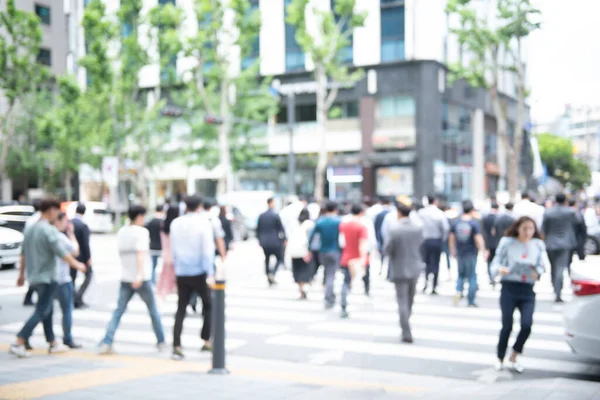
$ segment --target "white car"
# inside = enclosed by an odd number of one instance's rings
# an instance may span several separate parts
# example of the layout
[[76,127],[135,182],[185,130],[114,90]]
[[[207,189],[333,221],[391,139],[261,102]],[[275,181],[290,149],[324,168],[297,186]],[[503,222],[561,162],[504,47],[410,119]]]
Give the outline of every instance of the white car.
[[19,262],[24,236],[22,233],[16,230],[7,228],[0,227],[0,267],[14,267]]
[[[86,210],[82,220],[87,224],[91,232],[96,233],[111,233],[114,231],[114,227],[111,214],[106,204],[102,202],[85,202]],[[66,214],[70,220],[75,216],[75,214],[78,203],[74,202],[68,205]]]
[[580,355],[591,359],[600,360],[600,319],[596,317],[600,308],[600,273],[599,262],[595,260],[587,263],[573,264],[571,271],[571,277],[574,296],[572,301],[565,306],[564,313],[564,319],[566,331],[566,340],[573,352]]

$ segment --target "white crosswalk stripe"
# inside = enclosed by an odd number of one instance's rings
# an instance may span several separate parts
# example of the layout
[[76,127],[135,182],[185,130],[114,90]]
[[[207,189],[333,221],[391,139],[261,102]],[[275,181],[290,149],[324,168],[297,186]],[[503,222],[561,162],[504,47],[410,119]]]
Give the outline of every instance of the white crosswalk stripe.
[[[305,362],[320,364],[331,362],[343,365],[347,360],[344,355],[383,357],[401,362],[434,361],[450,365],[474,366],[480,368],[493,365],[501,321],[497,299],[500,294],[485,287],[479,290],[480,308],[454,307],[451,302],[454,284],[442,282],[439,296],[418,295],[415,301],[411,323],[416,343],[412,345],[400,345],[397,308],[393,286],[378,276],[373,277],[372,299],[362,295],[362,282],[355,283],[354,292],[349,299],[350,320],[340,320],[336,310],[324,311],[322,285],[316,284],[309,288],[309,301],[297,301],[298,288],[293,284],[290,271],[283,271],[277,276],[281,284],[269,289],[263,276],[244,282],[235,282],[226,287],[226,326],[228,351],[233,354],[245,355],[259,348],[267,357],[296,352],[302,353]],[[564,340],[561,311],[546,307],[534,314],[534,324],[522,363],[530,369],[561,374],[600,375],[600,367],[572,355]],[[142,348],[150,349],[156,342],[146,307],[139,298],[134,297],[122,319],[115,338],[115,347],[119,349],[138,351]],[[102,338],[116,304],[116,298],[111,302],[96,305],[90,309],[74,311],[74,338],[89,346],[97,344]],[[184,322],[183,347],[201,347],[199,332],[203,319],[189,315]],[[159,307],[167,341],[171,340],[175,312],[177,307],[176,296],[169,296]],[[22,327],[22,323],[0,324],[0,337],[15,333]],[[538,298],[552,295],[545,282],[536,287]],[[57,336],[61,336],[60,312],[56,312],[54,329]],[[35,330],[34,346],[42,342],[42,325]],[[519,330],[519,316],[516,312],[513,339]],[[0,285],[0,294],[9,287]]]

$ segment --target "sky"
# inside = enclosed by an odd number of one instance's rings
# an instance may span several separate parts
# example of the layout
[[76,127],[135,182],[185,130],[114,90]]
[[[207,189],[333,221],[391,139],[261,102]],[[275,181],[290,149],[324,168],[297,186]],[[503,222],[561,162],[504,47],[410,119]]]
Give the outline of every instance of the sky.
[[550,122],[563,111],[565,105],[577,106],[592,105],[600,106],[600,0],[534,0],[533,2],[542,12],[542,29],[532,34],[527,51],[529,62],[528,72],[531,91],[529,102],[532,108],[532,120],[539,123]]

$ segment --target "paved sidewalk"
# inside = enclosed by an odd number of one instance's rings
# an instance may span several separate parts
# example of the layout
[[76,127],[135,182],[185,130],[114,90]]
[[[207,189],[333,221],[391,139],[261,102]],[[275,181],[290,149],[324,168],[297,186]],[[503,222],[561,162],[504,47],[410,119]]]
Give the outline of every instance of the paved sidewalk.
[[116,355],[101,357],[91,352],[77,351],[51,356],[40,350],[27,359],[16,359],[7,353],[8,345],[0,345],[0,399],[112,399],[176,399],[200,395],[208,399],[252,399],[259,395],[261,399],[311,400],[328,399],[463,399],[590,400],[600,398],[600,384],[562,379],[540,380],[527,383],[506,381],[492,384],[462,380],[329,366],[322,366],[240,357],[230,357],[227,364],[232,374],[224,376],[206,374],[211,365],[208,356],[197,354],[190,361],[176,362],[168,359],[168,353],[157,356],[142,356]]

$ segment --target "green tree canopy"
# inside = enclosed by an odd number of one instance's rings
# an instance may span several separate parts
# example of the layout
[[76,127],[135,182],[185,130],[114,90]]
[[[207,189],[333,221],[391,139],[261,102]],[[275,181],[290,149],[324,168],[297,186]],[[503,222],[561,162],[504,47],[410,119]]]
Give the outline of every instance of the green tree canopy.
[[591,182],[591,174],[589,166],[583,161],[574,157],[573,144],[569,139],[546,133],[537,136],[539,145],[540,156],[548,171],[548,174],[560,181],[563,185],[568,186],[575,190],[579,190]]

